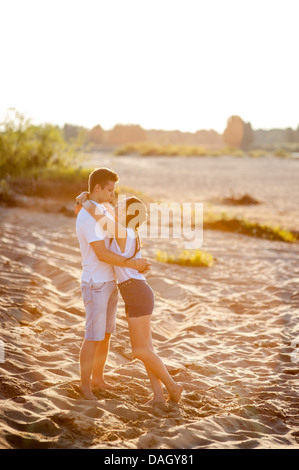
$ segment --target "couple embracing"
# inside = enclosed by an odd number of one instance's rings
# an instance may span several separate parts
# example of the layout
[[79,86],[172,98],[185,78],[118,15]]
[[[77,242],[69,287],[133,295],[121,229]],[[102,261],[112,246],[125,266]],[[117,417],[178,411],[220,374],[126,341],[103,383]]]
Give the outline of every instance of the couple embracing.
[[173,380],[159,356],[154,352],[151,333],[151,316],[154,305],[154,294],[144,275],[150,268],[150,263],[141,256],[141,246],[138,228],[146,220],[147,214],[146,207],[140,199],[133,196],[125,199],[114,207],[110,203],[114,196],[115,187],[119,178],[115,172],[107,168],[97,168],[89,175],[88,190],[77,197],[75,209],[77,216],[76,227],[82,258],[81,288],[86,317],[85,328],[85,335],[80,354],[81,392],[86,399],[95,400],[94,390],[101,388],[113,388],[104,380],[104,369],[108,353],[111,334],[115,331],[118,294],[118,289],[124,301],[132,350],[134,356],[143,362],[153,389],[153,398],[148,404],[165,403],[162,383],[166,387],[170,400],[178,402],[182,392],[182,386]]

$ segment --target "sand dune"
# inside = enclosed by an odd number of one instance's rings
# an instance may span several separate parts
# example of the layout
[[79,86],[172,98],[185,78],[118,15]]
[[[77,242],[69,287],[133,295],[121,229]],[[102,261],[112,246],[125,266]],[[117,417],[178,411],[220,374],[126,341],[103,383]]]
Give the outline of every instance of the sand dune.
[[[0,302],[1,336],[5,350],[5,360],[0,366],[0,448],[7,448],[224,448],[260,448],[299,447],[298,411],[299,403],[298,384],[299,362],[295,361],[293,340],[298,337],[299,298],[298,277],[299,244],[289,244],[252,238],[237,234],[205,231],[204,248],[218,258],[213,268],[192,268],[154,263],[147,277],[156,294],[155,310],[152,321],[154,345],[173,377],[184,385],[181,403],[150,407],[145,405],[150,395],[150,386],[142,364],[132,356],[122,300],[119,305],[116,335],[112,338],[107,367],[107,379],[118,388],[114,390],[97,392],[97,403],[83,400],[79,390],[78,354],[84,331],[84,313],[79,284],[81,270],[79,249],[74,229],[76,219],[57,214],[16,208],[12,209],[0,208],[1,222],[0,246],[1,260],[0,280],[1,298]],[[153,259],[157,248],[169,250],[179,246],[179,241],[145,239],[144,254]]]

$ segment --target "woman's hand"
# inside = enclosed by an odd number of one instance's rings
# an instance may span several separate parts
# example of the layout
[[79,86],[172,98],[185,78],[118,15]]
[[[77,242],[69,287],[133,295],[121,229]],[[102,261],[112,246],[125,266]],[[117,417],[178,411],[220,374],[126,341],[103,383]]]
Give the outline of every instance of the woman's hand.
[[87,210],[97,221],[99,218],[99,216],[103,216],[104,214],[104,212],[102,211],[100,206],[97,206],[89,200],[88,199],[84,201],[83,200],[82,205],[86,211]]
[[81,206],[76,203],[74,207],[74,211],[75,215],[78,215],[80,211],[82,208],[82,206]]
[[[143,274],[147,273],[150,269],[151,265],[150,261],[144,258],[141,258],[133,260],[134,266],[132,267],[138,271]],[[132,261],[130,260],[128,260],[128,261]]]
[[85,191],[80,194],[80,195],[76,197],[76,205],[82,206],[83,202],[87,200],[88,200],[89,194],[87,191]]
[[89,193],[86,191],[85,191],[80,194],[80,195],[76,197],[76,201],[75,205],[74,210],[75,215],[78,215],[82,207],[83,202],[88,200]]

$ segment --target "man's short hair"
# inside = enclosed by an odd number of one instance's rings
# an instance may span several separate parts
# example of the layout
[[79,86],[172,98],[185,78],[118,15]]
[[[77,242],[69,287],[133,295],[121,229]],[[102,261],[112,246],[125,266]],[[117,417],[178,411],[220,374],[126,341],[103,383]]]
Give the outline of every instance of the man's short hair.
[[118,182],[119,178],[116,172],[113,171],[107,168],[96,168],[91,174],[90,172],[88,183],[89,192],[92,192],[96,184],[98,184],[103,188],[110,182],[108,181]]

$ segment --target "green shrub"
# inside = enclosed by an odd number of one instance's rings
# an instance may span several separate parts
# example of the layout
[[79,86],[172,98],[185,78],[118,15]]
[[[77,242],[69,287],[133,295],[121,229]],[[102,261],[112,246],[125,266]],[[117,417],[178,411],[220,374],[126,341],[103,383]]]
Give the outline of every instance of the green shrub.
[[9,205],[13,205],[14,203],[13,193],[8,183],[5,179],[1,179],[3,180],[0,180],[0,203],[9,204]]
[[250,236],[272,240],[288,242],[292,243],[298,241],[298,235],[288,230],[282,229],[281,227],[262,224],[244,219],[233,217],[229,217],[227,213],[223,213],[219,216],[211,213],[204,219],[204,229],[218,230],[238,233]]
[[291,156],[291,154],[287,151],[283,149],[278,149],[274,151],[274,155],[277,157],[284,158],[290,158]]
[[255,158],[259,158],[267,155],[267,151],[260,149],[256,149],[254,150],[250,150],[248,153],[249,156]]
[[[199,145],[157,144],[150,142],[140,142],[136,143],[131,143],[125,144],[117,148],[113,153],[117,156],[136,154],[142,156],[183,156],[216,157],[226,155],[236,157],[242,157],[247,156],[255,158],[265,156],[269,154],[268,150],[260,149],[250,150],[246,152],[238,147],[228,146],[221,148],[209,148]],[[292,157],[291,153],[284,149],[278,149],[273,152],[276,157],[287,158]]]
[[48,124],[37,126],[33,124],[21,114],[14,110],[10,110],[5,119],[0,125],[0,178],[10,176],[14,177],[24,175],[32,170],[38,171],[52,166],[64,166],[69,164],[81,142],[76,142],[72,144],[67,144],[64,139],[62,132],[58,127]]
[[183,250],[180,254],[176,255],[168,254],[167,252],[157,251],[156,256],[157,261],[170,264],[176,264],[186,266],[191,266],[195,267],[196,266],[209,267],[213,265],[214,261],[213,256],[209,253],[198,249],[196,250]]
[[138,153],[138,145],[136,144],[125,144],[115,149],[114,154],[116,156],[120,156],[134,154]]

